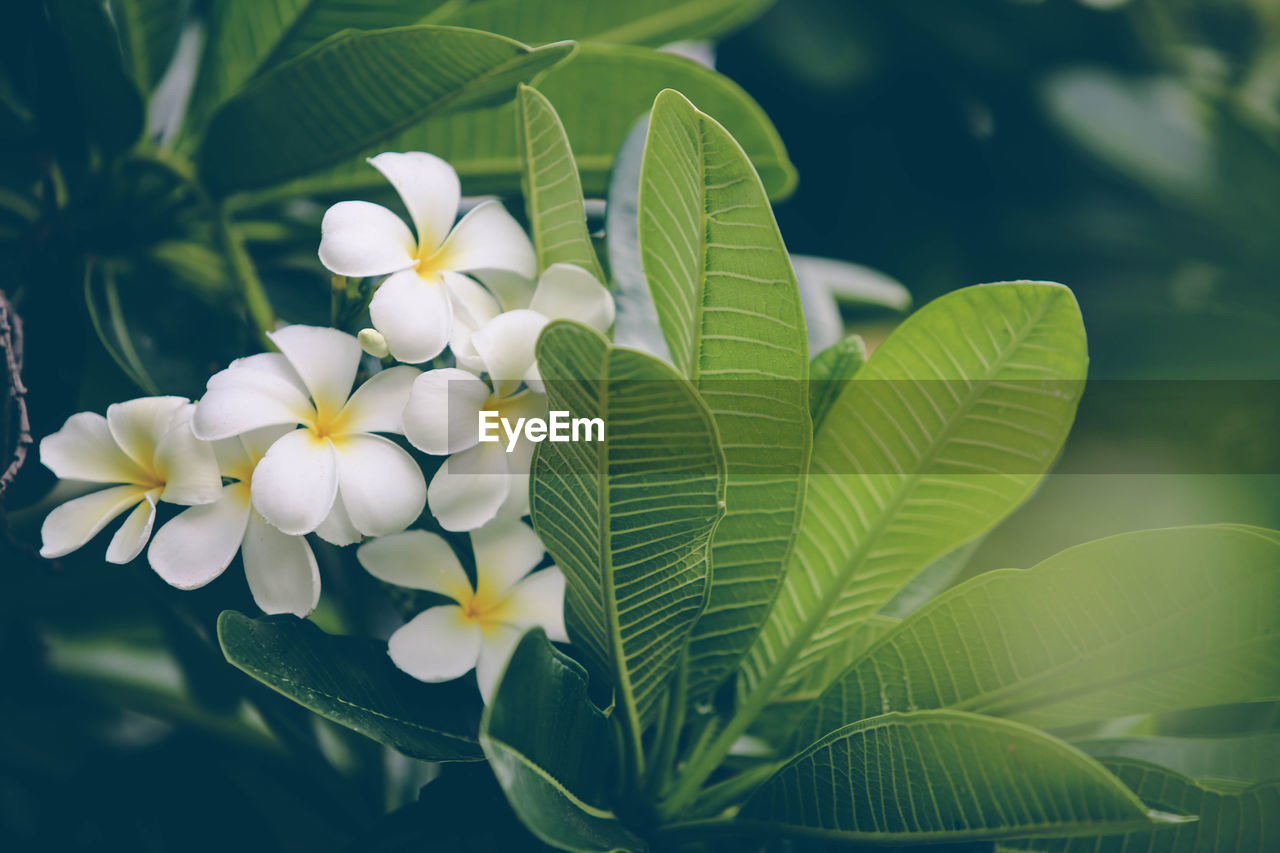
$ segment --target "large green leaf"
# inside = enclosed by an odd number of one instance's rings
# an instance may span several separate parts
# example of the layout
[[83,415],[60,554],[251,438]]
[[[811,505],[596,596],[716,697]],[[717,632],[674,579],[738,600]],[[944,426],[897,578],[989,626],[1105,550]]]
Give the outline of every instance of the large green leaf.
[[532,467],[531,512],[534,528],[566,576],[565,624],[576,645],[612,680],[619,704],[634,722],[644,723],[650,716],[705,605],[708,582],[708,541],[723,510],[724,462],[710,414],[690,386],[661,361],[638,352],[610,346],[601,335],[578,323],[556,322],[543,331],[537,347],[538,363],[546,385],[550,410],[569,411],[573,417],[604,419],[605,441],[543,442],[537,448]]
[[68,75],[79,105],[58,104],[61,112],[74,111],[77,105],[89,137],[111,152],[126,149],[140,137],[144,121],[144,104],[138,87],[126,70],[116,31],[104,4],[91,0],[48,0],[46,6],[50,21],[56,29],[66,55]]
[[538,91],[522,84],[517,99],[517,131],[523,164],[522,183],[529,228],[541,271],[556,263],[570,263],[585,268],[603,281],[604,277],[588,231],[582,190],[570,144],[560,121],[549,101]]
[[974,839],[1092,834],[1149,826],[1154,820],[1173,820],[1168,816],[1150,814],[1142,802],[1099,764],[1051,736],[1019,724],[957,712],[925,711],[907,714],[890,713],[844,727],[815,742],[776,773],[743,806],[738,820],[751,826],[774,827],[800,835],[862,843],[943,843]]
[[115,23],[130,72],[139,87],[148,91],[153,88],[167,68],[176,48],[184,17],[184,4],[173,0],[109,0],[108,7]]
[[847,723],[888,710],[948,707],[1011,717],[1043,727],[1121,716],[1280,696],[1280,542],[1268,531],[1225,525],[1127,533],[1068,549],[1031,569],[986,573],[938,597],[883,637],[825,691],[797,732],[798,744]]
[[327,635],[312,623],[289,616],[251,618],[234,611],[223,611],[218,621],[218,637],[227,660],[247,674],[316,713],[412,757],[430,761],[482,760],[473,718],[478,709],[473,687],[461,682],[450,684],[423,684],[397,670],[386,654],[385,645],[370,640]]
[[[344,29],[371,30],[420,23],[425,15],[443,4],[446,0],[380,0],[376,4],[355,0],[220,0],[209,4],[205,47],[191,96],[186,131],[197,135],[218,106],[241,90],[258,74],[301,53]],[[171,6],[181,6],[173,0],[159,0]],[[136,4],[156,0],[127,0]]]
[[1173,826],[1153,827],[1120,835],[1066,839],[1049,839],[1008,842],[1008,849],[1028,849],[1066,853],[1246,853],[1280,850],[1280,781],[1273,781],[1238,790],[1218,790],[1198,784],[1188,778],[1166,768],[1133,759],[1109,758],[1101,762],[1152,808],[1199,816],[1197,821]]
[[851,335],[825,349],[814,358],[810,367],[810,379],[809,402],[812,422],[815,433],[819,431],[826,416],[849,382],[866,361],[867,353],[865,342],[859,335]]
[[[537,88],[552,103],[571,141],[587,196],[604,197],[614,157],[636,120],[649,110],[657,94],[665,88],[678,89],[717,117],[747,151],[772,198],[786,197],[794,187],[797,177],[775,128],[755,101],[728,78],[683,57],[639,47],[583,44],[571,60],[553,69],[538,80]],[[449,161],[460,174],[466,194],[513,193],[520,189],[522,163],[515,131],[515,105],[474,111],[422,122],[382,143],[379,150],[431,152]],[[257,196],[258,201],[308,194],[351,197],[386,188],[385,179],[356,156],[337,167]]]
[[725,451],[728,479],[726,512],[712,541],[713,580],[707,608],[694,631],[689,660],[690,696],[703,695],[730,674],[754,639],[768,611],[800,517],[812,432],[807,400],[808,352],[799,291],[767,197],[746,155],[726,129],[675,91],[660,93],[651,114],[641,176],[639,204],[639,236],[644,271],[675,368],[695,384],[713,416]]
[[517,84],[530,79],[568,56],[575,47],[569,42],[532,49],[504,37],[473,31],[431,26],[416,26],[341,35],[261,76],[221,106],[212,119],[200,151],[201,173],[213,190],[220,193],[270,185],[343,160],[432,115],[467,107],[486,105],[512,97]]
[[623,2],[601,2],[597,0],[477,0],[442,19],[445,23],[500,33],[530,44],[538,44],[563,39],[658,46],[680,40],[708,38],[745,24],[763,12],[775,0],[627,0]]
[[1195,779],[1259,782],[1280,779],[1280,733],[1266,733],[1239,737],[1117,737],[1076,740],[1073,745],[1090,755],[1105,761],[1114,758],[1131,758],[1158,764]]
[[527,633],[517,646],[482,721],[480,739],[493,770],[510,803],[527,828],[549,844],[570,851],[643,851],[645,845],[618,822],[609,809],[606,796],[616,775],[616,760],[606,717],[592,705],[587,694],[587,673],[575,662],[554,648],[539,628]]
[[827,654],[840,646],[860,620],[872,615],[923,567],[998,523],[1030,494],[1058,453],[1073,419],[1087,365],[1084,332],[1077,304],[1069,290],[1057,284],[1022,282],[968,287],[933,301],[902,324],[874,353],[832,405],[815,440],[805,513],[775,606],[742,668],[744,693],[774,695],[823,687],[814,677]]
[[906,584],[880,609],[879,614],[901,619],[909,615],[958,581],[973,555],[985,539],[983,535],[959,547],[937,559],[920,571]]

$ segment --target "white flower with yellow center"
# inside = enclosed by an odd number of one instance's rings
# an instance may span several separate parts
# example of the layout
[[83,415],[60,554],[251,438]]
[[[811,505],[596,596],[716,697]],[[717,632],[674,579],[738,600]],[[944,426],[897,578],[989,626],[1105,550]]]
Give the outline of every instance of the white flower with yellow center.
[[223,477],[235,481],[223,486],[217,501],[185,510],[160,528],[147,551],[150,565],[166,582],[180,589],[194,589],[206,585],[224,572],[238,551],[241,555],[245,573],[254,600],[265,613],[291,613],[302,618],[314,611],[320,596],[320,577],[314,554],[304,537],[285,534],[268,523],[251,505],[251,483],[255,467],[274,442],[294,427],[288,425],[267,427],[212,443]]
[[473,586],[451,548],[441,537],[422,531],[409,531],[366,543],[356,552],[360,563],[375,577],[395,585],[438,593],[452,599],[454,604],[429,608],[396,631],[389,640],[389,654],[398,668],[421,681],[436,682],[455,679],[475,668],[481,695],[488,702],[523,631],[541,626],[553,641],[568,642],[563,620],[564,577],[555,565],[529,575],[545,552],[533,531],[524,523],[499,521],[471,533],[478,582]]
[[190,424],[193,406],[181,397],[148,397],[111,405],[105,416],[87,412],[72,415],[59,431],[43,439],[40,446],[41,461],[61,479],[114,485],[67,502],[54,509],[43,522],[41,555],[47,558],[61,557],[83,546],[115,518],[127,510],[134,509],[110,541],[106,556],[107,561],[123,564],[133,560],[145,546],[153,527],[157,500],[188,505],[211,503],[218,497],[222,482],[212,448],[194,436]]
[[479,412],[490,411],[514,424],[518,418],[537,418],[546,415],[546,398],[527,389],[513,391],[510,383],[492,388],[486,381],[460,368],[443,368],[425,372],[415,379],[404,414],[405,435],[414,446],[428,454],[449,456],[433,477],[427,491],[428,506],[442,527],[452,531],[474,530],[498,517],[518,518],[528,511],[528,476],[534,447],[521,435],[513,449],[508,451],[508,437],[500,434],[499,441],[480,443]]
[[267,335],[281,352],[241,358],[209,380],[205,396],[198,402],[192,424],[196,436],[208,440],[227,439],[269,426],[298,425],[272,442],[252,474],[251,491],[252,506],[273,526],[285,534],[300,535],[318,530],[326,539],[343,544],[403,530],[419,516],[425,503],[425,482],[420,468],[403,448],[376,433],[403,434],[402,416],[411,384],[420,371],[403,365],[381,371],[351,393],[362,353],[357,338],[334,329],[294,325]]
[[409,213],[414,231],[387,207],[364,201],[343,201],[329,208],[323,219],[319,258],[331,272],[352,277],[388,276],[377,289],[368,308],[374,325],[396,360],[415,364],[434,358],[449,344],[457,312],[466,322],[469,305],[492,301],[482,287],[462,273],[501,271],[529,278],[537,271],[534,251],[528,236],[498,201],[482,201],[454,225],[460,203],[460,182],[454,169],[438,157],[421,152],[386,153],[367,161],[392,183]]

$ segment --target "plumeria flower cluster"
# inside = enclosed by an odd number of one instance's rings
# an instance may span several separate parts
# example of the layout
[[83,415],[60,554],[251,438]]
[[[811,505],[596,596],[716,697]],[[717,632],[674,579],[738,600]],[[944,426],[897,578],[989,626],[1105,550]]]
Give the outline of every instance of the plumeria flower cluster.
[[[554,319],[575,319],[605,333],[614,323],[614,303],[606,287],[581,267],[555,263],[538,275],[534,246],[514,218],[496,201],[479,202],[455,224],[461,200],[459,176],[446,162],[424,152],[380,154],[369,161],[397,189],[413,227],[387,208],[360,200],[337,203],[325,214],[318,257],[329,270],[342,276],[381,277],[368,309],[373,326],[357,337],[333,328],[290,325],[267,335],[277,351],[240,358],[209,379],[203,398],[151,397],[115,404],[103,415],[79,413],[41,443],[41,460],[59,477],[92,491],[54,508],[42,526],[43,556],[57,558],[84,546],[117,517],[129,513],[108,544],[107,560],[126,564],[142,554],[165,581],[180,589],[197,589],[221,576],[239,553],[252,595],[263,612],[308,616],[320,601],[320,576],[309,534],[340,547],[362,542],[356,556],[367,571],[387,583],[441,594],[454,603],[425,610],[390,636],[389,655],[402,670],[426,682],[454,679],[472,670],[487,701],[523,630],[540,625],[552,639],[567,641],[563,621],[564,578],[555,566],[532,571],[544,561],[544,549],[526,522],[531,446],[479,442],[478,412],[491,409],[509,418],[541,416],[547,408],[534,349],[541,330]],[[444,530],[469,531],[477,569],[473,584],[445,538],[411,529],[426,505]],[[400,436],[423,453],[446,457],[428,484],[414,456],[390,436]],[[161,502],[184,507],[151,536]],[[362,363],[376,372],[357,386]],[[387,355],[402,364],[381,366]]]

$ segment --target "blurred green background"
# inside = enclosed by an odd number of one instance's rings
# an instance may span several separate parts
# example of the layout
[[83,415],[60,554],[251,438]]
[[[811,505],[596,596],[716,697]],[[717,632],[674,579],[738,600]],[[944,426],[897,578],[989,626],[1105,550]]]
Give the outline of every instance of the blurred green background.
[[[1077,292],[1088,330],[1094,380],[1278,380],[1280,364],[1280,4],[1272,0],[900,0],[780,0],[764,16],[714,46],[715,66],[753,94],[776,124],[801,177],[797,192],[776,210],[791,251],[867,264],[903,282],[919,303],[968,284],[1023,278],[1059,280]],[[231,844],[291,849],[408,849],[431,824],[441,846],[488,850],[513,826],[510,814],[467,816],[468,804],[494,794],[491,779],[479,772],[380,822],[377,815],[415,799],[430,772],[265,696],[276,738],[242,704],[247,681],[225,665],[206,627],[223,607],[253,608],[233,571],[197,594],[174,594],[144,567],[105,566],[95,545],[53,567],[33,555],[40,510],[22,511],[52,484],[34,459],[8,498],[12,536],[0,549],[0,849],[211,849]],[[965,571],[1028,565],[1066,546],[1121,530],[1219,520],[1280,526],[1280,469],[1272,384],[1239,385],[1238,406],[1133,407],[1105,428],[1080,431],[1037,497],[980,546]],[[23,306],[35,435],[47,434],[73,411],[139,395],[93,337],[79,294],[52,287],[31,289]],[[132,269],[119,291],[133,316],[149,317],[146,359],[164,390],[197,394],[207,373],[254,346],[234,310],[199,288],[197,270],[180,289],[154,287],[174,270],[154,262]],[[329,283],[314,257],[321,206],[302,204],[250,231],[250,244],[280,314],[295,320],[325,322]],[[321,549],[326,594],[318,622],[378,633],[380,591]],[[1280,727],[1273,705],[1156,720],[1156,730],[1207,733]],[[107,252],[146,229],[179,228],[187,200],[177,197],[162,222],[92,221],[87,233]],[[60,280],[57,233],[34,260],[31,245],[6,245],[0,263]],[[320,744],[345,775],[291,761],[278,743],[281,730]],[[875,343],[895,322],[890,315],[851,315],[848,326]],[[163,173],[121,177],[140,197],[168,192]],[[175,349],[196,354],[184,364],[164,358]]]

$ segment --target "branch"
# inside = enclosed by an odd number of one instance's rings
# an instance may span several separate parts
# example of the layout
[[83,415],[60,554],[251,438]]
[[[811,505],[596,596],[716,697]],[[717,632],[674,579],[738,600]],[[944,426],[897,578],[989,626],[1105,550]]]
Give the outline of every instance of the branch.
[[4,407],[5,438],[9,437],[11,425],[16,421],[16,432],[11,459],[0,476],[0,500],[24,464],[29,446],[33,443],[26,401],[27,390],[22,381],[21,375],[23,364],[23,328],[21,319],[13,309],[4,293],[0,290],[0,347],[4,353],[4,368],[6,379],[6,395]]

